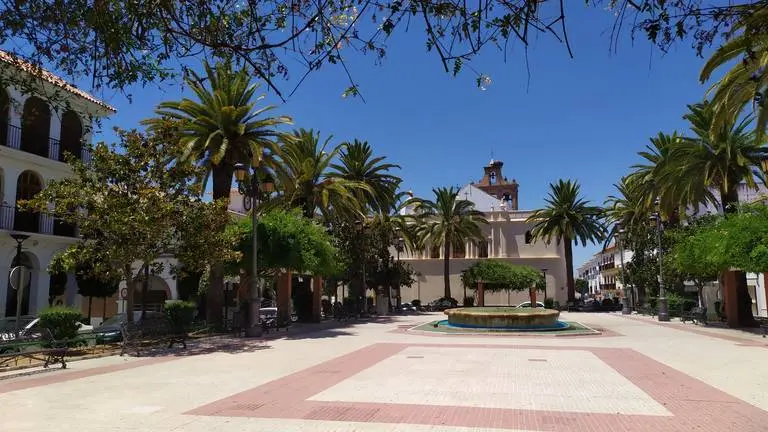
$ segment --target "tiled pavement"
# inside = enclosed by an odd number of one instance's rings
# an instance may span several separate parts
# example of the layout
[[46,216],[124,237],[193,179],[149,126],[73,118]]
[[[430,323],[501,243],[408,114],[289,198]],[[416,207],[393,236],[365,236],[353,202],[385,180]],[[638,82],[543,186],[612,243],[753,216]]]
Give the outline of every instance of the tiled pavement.
[[202,347],[189,355],[160,355],[138,359],[113,357],[70,363],[67,370],[0,381],[0,431],[38,431],[52,428],[64,431],[426,431],[456,432],[506,430],[529,431],[768,431],[768,342],[759,336],[676,323],[660,324],[646,318],[601,314],[573,314],[565,318],[610,331],[610,337],[479,337],[452,335],[433,337],[401,331],[406,326],[430,320],[435,316],[405,316],[389,322],[365,323],[269,341],[267,349],[257,349],[256,343],[239,341],[220,342],[220,351]]

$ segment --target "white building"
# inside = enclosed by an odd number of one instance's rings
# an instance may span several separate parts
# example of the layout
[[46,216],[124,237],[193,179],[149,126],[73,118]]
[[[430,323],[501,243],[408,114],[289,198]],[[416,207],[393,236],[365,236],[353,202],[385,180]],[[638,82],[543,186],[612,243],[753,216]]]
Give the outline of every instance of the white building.
[[632,252],[628,250],[621,250],[614,244],[596,253],[586,262],[577,269],[577,277],[588,281],[589,285],[589,296],[600,299],[609,298],[614,299],[624,297],[624,287],[620,276],[622,268],[622,264],[625,265],[632,259]]
[[[508,181],[502,174],[503,162],[492,160],[484,169],[484,176],[479,182],[469,184],[460,189],[458,196],[474,203],[477,210],[484,212],[489,224],[483,226],[484,240],[477,242],[467,242],[462,249],[451,251],[450,268],[451,295],[461,302],[464,290],[460,278],[461,272],[482,259],[499,259],[518,265],[526,265],[545,272],[547,284],[546,295],[563,304],[567,301],[565,260],[563,244],[532,242],[530,231],[532,227],[526,220],[532,212],[518,209],[518,183],[514,180]],[[406,251],[399,256],[409,264],[417,274],[417,281],[411,288],[403,287],[401,295],[404,302],[418,299],[425,303],[442,297],[444,293],[443,248],[428,247],[412,254]],[[516,304],[528,300],[528,292],[512,293],[485,293],[485,305],[499,305]],[[475,292],[467,287],[467,295],[472,296]],[[544,293],[538,293],[539,302],[544,298]]]
[[[71,175],[71,169],[64,161],[64,155],[68,153],[87,162],[90,158],[87,144],[91,144],[93,124],[97,119],[116,113],[115,109],[50,73],[35,69],[0,50],[0,75],[4,78],[1,82],[30,82],[36,85],[34,93],[12,87],[0,88],[0,273],[5,274],[16,264],[17,244],[10,234],[29,236],[23,242],[20,263],[30,269],[31,277],[23,292],[21,315],[33,315],[51,304],[64,304],[82,308],[87,314],[87,304],[77,292],[77,285],[73,275],[66,275],[65,293],[59,297],[49,296],[52,277],[47,271],[48,265],[55,254],[77,241],[77,227],[58,221],[47,215],[20,211],[16,203],[31,198],[41,191],[48,182]],[[149,302],[154,303],[176,298],[175,282],[169,273],[151,277]],[[0,318],[15,316],[17,311],[17,291],[9,287],[9,277],[0,277]],[[116,297],[125,291],[122,286],[115,298],[92,302],[92,317],[112,316],[118,311],[121,303]]]

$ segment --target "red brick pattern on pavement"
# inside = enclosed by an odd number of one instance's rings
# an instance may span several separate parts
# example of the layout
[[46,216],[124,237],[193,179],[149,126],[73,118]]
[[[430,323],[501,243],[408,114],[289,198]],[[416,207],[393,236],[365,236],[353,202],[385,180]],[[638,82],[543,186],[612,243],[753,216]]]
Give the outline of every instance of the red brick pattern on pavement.
[[[235,395],[192,410],[186,413],[192,415],[325,420],[351,422],[400,423],[452,426],[508,428],[542,431],[634,431],[675,432],[704,431],[718,432],[729,431],[750,432],[765,431],[768,427],[768,413],[654,360],[631,349],[607,348],[438,344],[388,344],[373,345]],[[306,400],[317,394],[397,353],[410,346],[508,349],[581,350],[591,352],[669,410],[673,416],[603,414],[574,412],[399,404],[328,402]]]

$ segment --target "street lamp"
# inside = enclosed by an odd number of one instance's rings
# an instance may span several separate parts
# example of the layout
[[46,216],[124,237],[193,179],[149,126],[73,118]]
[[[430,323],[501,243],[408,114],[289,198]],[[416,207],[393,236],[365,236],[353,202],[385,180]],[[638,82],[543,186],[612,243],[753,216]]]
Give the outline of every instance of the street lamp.
[[249,291],[249,322],[245,330],[246,337],[261,337],[262,329],[260,325],[260,310],[261,296],[258,283],[257,268],[257,257],[258,249],[257,236],[258,218],[256,206],[256,200],[263,194],[267,195],[274,191],[274,182],[269,174],[264,175],[264,179],[260,181],[258,168],[260,160],[255,156],[250,168],[241,163],[235,164],[235,176],[237,180],[239,192],[245,197],[250,199],[250,206],[247,200],[244,202],[246,209],[251,211],[253,239],[252,248],[251,277]]
[[396,303],[396,307],[399,308],[401,304],[401,293],[400,289],[401,275],[400,254],[404,251],[405,241],[403,237],[398,237],[395,245],[397,261],[397,268]]
[[657,317],[659,322],[665,322],[670,320],[668,312],[668,308],[663,279],[663,262],[662,239],[663,226],[660,213],[660,201],[658,197],[654,202],[657,210],[651,215],[651,219],[656,223],[657,245],[657,253],[659,264],[659,273],[658,278],[659,286],[658,313]]
[[625,275],[624,262],[624,243],[626,236],[626,230],[619,225],[616,225],[619,227],[618,234],[618,242],[620,254],[621,273],[621,277],[622,285],[624,293],[622,313],[627,315],[632,313],[631,312],[629,293],[628,286]]
[[360,305],[360,311],[361,316],[365,314],[367,309],[366,298],[367,291],[366,272],[366,262],[365,239],[365,222],[362,220],[356,220],[355,224],[361,243],[362,271],[362,277]]
[[[19,338],[21,315],[22,303],[24,291],[26,283],[23,276],[21,274],[17,276],[18,280],[16,282],[16,310],[15,333],[16,338]],[[16,266],[22,266],[22,243],[29,238],[29,235],[16,233],[11,233],[10,236],[17,243],[16,248],[16,255],[14,259]],[[18,274],[22,271],[17,270]]]

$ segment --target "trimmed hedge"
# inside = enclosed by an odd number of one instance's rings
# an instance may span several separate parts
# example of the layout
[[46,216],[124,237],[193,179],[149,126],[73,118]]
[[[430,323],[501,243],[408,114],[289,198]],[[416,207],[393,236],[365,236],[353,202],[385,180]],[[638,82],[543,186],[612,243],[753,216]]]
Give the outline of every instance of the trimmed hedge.
[[72,340],[76,339],[78,335],[79,323],[82,317],[81,312],[77,309],[69,307],[58,306],[45,309],[39,314],[40,326],[49,330],[52,336],[56,340]]
[[174,301],[167,302],[164,307],[164,312],[170,323],[174,331],[179,332],[184,332],[188,331],[192,324],[197,308],[196,302],[176,300]]

